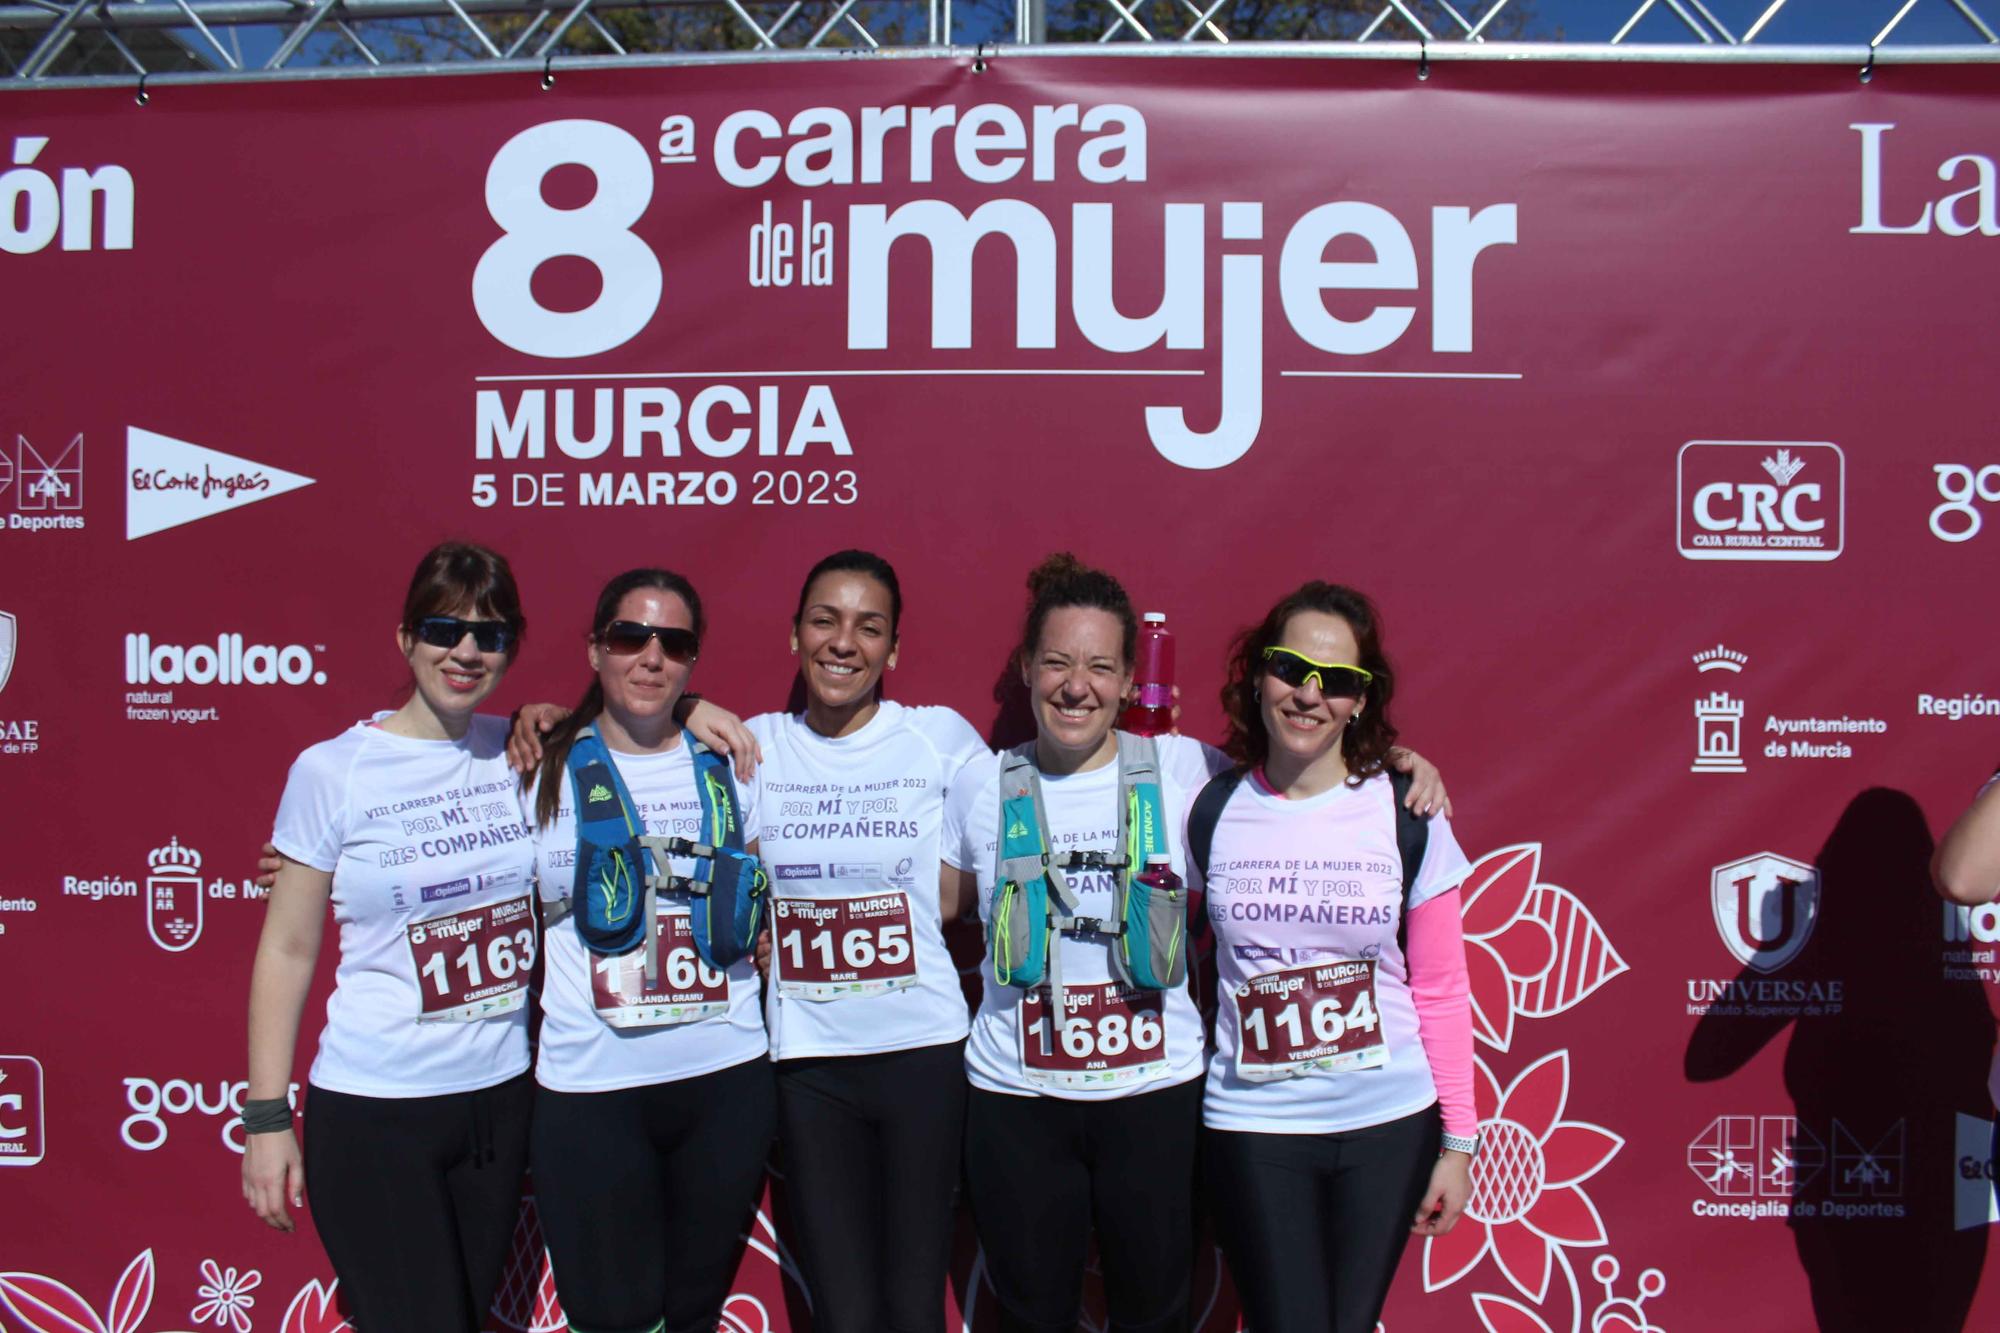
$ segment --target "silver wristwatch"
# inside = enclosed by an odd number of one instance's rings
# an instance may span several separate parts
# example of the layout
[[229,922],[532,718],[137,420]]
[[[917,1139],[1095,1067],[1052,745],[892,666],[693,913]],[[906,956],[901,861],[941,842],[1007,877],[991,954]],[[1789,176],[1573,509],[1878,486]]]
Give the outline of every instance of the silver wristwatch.
[[1470,1156],[1476,1156],[1481,1143],[1481,1136],[1478,1132],[1468,1136],[1444,1132],[1441,1136],[1441,1147],[1445,1150],[1462,1152]]

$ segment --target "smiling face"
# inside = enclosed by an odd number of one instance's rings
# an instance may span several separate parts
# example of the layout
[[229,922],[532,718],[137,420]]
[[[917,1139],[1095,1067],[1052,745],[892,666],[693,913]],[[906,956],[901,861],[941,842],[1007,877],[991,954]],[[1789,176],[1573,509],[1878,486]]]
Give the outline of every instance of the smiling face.
[[1050,757],[1061,756],[1073,768],[1097,757],[1109,746],[1112,731],[1132,682],[1131,666],[1123,652],[1123,624],[1114,613],[1096,608],[1063,607],[1048,612],[1031,660],[1023,664],[1023,679],[1030,692],[1040,745]]
[[[649,637],[638,653],[616,653],[595,635],[588,644],[589,661],[602,689],[606,713],[628,732],[649,730],[670,718],[691,674],[694,663],[673,661],[663,650],[658,637]],[[611,620],[693,631],[693,620],[689,607],[677,593],[651,588],[631,590],[620,599]]]
[[816,578],[807,590],[802,611],[792,630],[791,646],[799,661],[800,673],[814,704],[843,713],[870,703],[884,671],[895,666],[897,645],[892,619],[894,608],[890,591],[875,578],[855,571],[831,571]]
[[[1338,750],[1346,724],[1366,707],[1365,699],[1327,696],[1313,678],[1300,688],[1288,685],[1266,669],[1259,678],[1261,716],[1269,741],[1269,755],[1283,767],[1300,769]],[[1316,611],[1302,611],[1290,617],[1277,644],[1320,662],[1359,664],[1360,648],[1351,624],[1342,616]]]
[[[469,718],[500,683],[510,662],[510,653],[481,653],[470,631],[449,647],[436,647],[423,642],[410,630],[398,628],[398,647],[408,661],[415,689],[433,714],[442,720]],[[436,614],[467,620],[484,620],[493,618],[468,604]]]

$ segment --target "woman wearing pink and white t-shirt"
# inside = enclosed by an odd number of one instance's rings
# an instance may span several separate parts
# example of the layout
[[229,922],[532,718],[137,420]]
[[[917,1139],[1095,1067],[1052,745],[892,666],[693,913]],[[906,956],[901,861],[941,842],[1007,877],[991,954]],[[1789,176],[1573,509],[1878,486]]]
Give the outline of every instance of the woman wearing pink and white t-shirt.
[[1363,1333],[1374,1328],[1409,1234],[1439,1235],[1453,1227],[1470,1194],[1469,1164],[1478,1142],[1472,1091],[1472,1039],[1458,885],[1469,866],[1442,814],[1429,818],[1421,859],[1407,891],[1392,786],[1383,764],[1397,733],[1387,716],[1394,680],[1382,651],[1375,607],[1352,589],[1311,581],[1276,605],[1260,625],[1240,635],[1223,695],[1231,754],[1245,767],[1215,821],[1207,862],[1207,908],[1215,933],[1221,1003],[1204,1101],[1204,1164],[1216,1224],[1252,1328],[1262,1333]]

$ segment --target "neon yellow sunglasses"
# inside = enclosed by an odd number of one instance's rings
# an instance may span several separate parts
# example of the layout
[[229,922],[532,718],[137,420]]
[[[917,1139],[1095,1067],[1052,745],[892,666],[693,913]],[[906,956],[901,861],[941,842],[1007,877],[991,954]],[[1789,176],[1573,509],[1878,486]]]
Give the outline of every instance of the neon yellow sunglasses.
[[1316,685],[1324,696],[1331,698],[1362,698],[1374,675],[1365,669],[1349,664],[1322,662],[1285,647],[1273,645],[1263,650],[1264,669],[1270,674],[1292,688],[1303,688],[1309,683]]

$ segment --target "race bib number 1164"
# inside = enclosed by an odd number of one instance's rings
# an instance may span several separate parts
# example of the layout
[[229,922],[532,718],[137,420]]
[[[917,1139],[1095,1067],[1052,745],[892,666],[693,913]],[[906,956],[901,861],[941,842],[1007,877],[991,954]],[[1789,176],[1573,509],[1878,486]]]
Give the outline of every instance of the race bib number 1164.
[[1389,1058],[1375,1001],[1375,963],[1371,960],[1338,960],[1300,965],[1255,976],[1238,988],[1234,997],[1239,1024],[1238,1074],[1247,1080],[1262,1081],[1314,1073],[1385,1065]]

